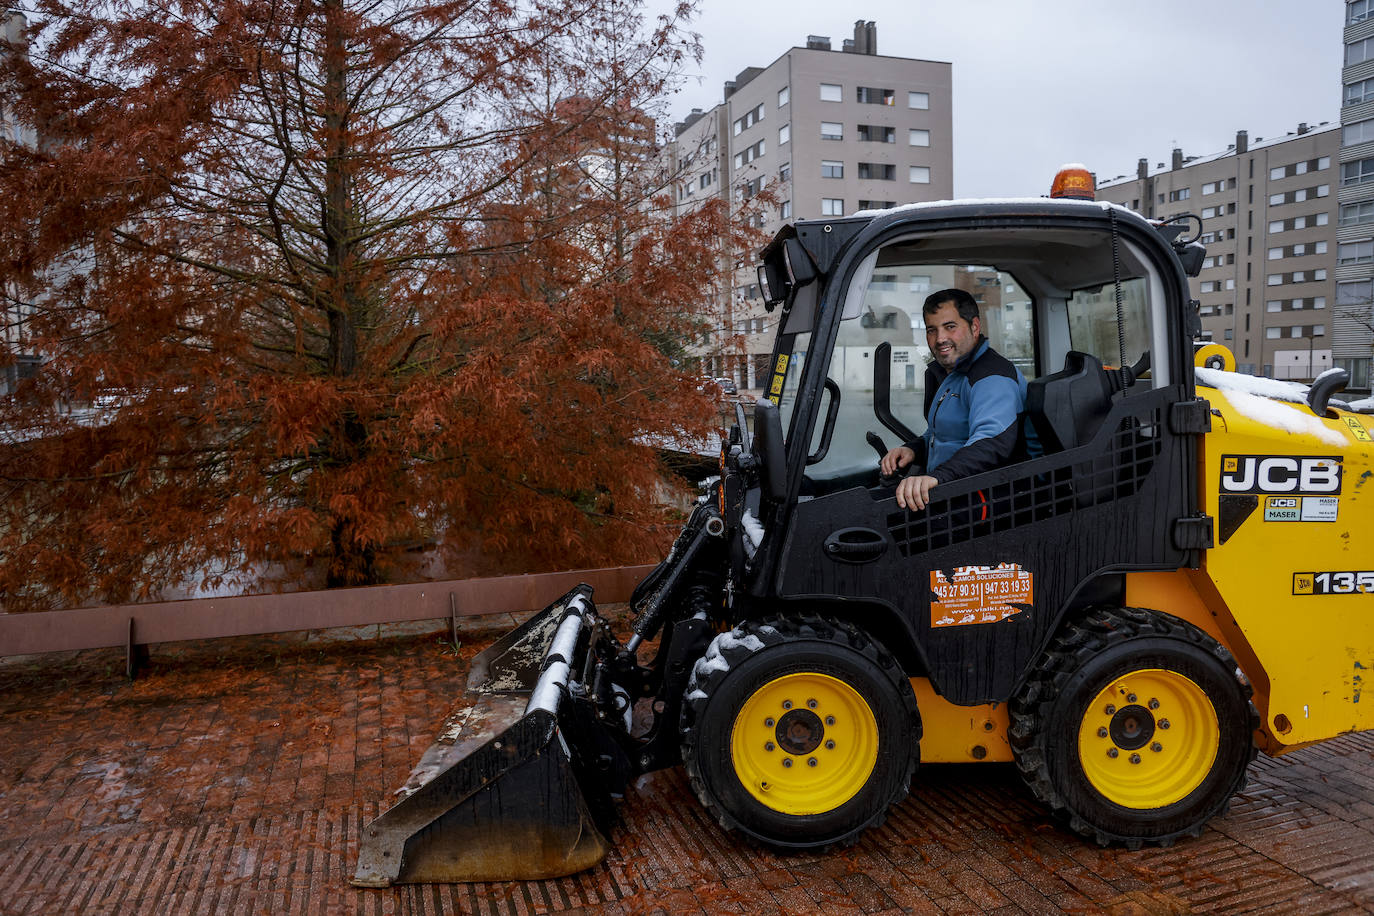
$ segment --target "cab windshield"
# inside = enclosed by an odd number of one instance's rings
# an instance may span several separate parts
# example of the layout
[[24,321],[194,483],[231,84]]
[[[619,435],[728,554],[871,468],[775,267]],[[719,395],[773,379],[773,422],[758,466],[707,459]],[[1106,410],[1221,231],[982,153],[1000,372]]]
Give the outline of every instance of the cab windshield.
[[[812,303],[795,303],[778,344],[787,366],[776,393],[789,440],[801,432],[793,424],[797,395],[809,362],[822,357],[828,386],[809,432],[807,478],[831,487],[867,482],[876,472],[879,451],[925,433],[924,402],[930,359],[922,307],[930,293],[951,288],[967,291],[979,305],[981,334],[1028,379],[1058,371],[1070,350],[1091,354],[1106,366],[1137,365],[1153,347],[1165,349],[1151,318],[1152,297],[1162,297],[1162,283],[1129,244],[1120,244],[1115,280],[1109,236],[1098,230],[1005,230],[902,239],[870,252],[849,282],[835,339],[819,353],[810,316],[817,312]],[[838,394],[834,428],[828,443],[824,443],[824,419]],[[882,400],[901,426],[896,431],[880,422]],[[983,255],[976,262],[958,257],[967,251]],[[1164,384],[1165,373],[1155,372],[1154,384]],[[881,445],[869,441],[871,432]]]

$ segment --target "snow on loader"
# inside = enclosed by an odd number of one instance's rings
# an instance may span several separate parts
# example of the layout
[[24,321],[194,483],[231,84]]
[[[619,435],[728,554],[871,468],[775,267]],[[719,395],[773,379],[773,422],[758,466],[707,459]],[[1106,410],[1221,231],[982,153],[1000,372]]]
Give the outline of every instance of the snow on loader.
[[[634,635],[622,646],[597,615],[589,587],[575,589],[475,660],[468,694],[393,806],[363,830],[355,884],[556,877],[593,865],[606,853],[615,800],[635,775],[683,763],[697,797],[723,826],[780,850],[851,843],[906,794],[918,763],[1013,761],[1032,792],[1067,828],[1101,844],[1166,844],[1199,832],[1241,787],[1257,748],[1273,755],[1374,724],[1374,702],[1360,702],[1374,652],[1374,402],[1336,401],[1346,375],[1333,369],[1309,387],[1234,374],[1229,351],[1212,344],[1194,352],[1201,325],[1187,285],[1205,257],[1186,220],[1153,223],[1126,209],[1085,199],[929,203],[785,227],[763,253],[760,282],[780,321],[766,391],[748,424],[742,408],[722,447],[721,465],[667,557],[632,595]],[[877,467],[885,433],[909,443],[924,432],[922,302],[928,290],[965,288],[980,301],[984,334],[1030,378],[1026,418],[1041,447],[1024,460],[937,487],[926,511],[903,511]]]

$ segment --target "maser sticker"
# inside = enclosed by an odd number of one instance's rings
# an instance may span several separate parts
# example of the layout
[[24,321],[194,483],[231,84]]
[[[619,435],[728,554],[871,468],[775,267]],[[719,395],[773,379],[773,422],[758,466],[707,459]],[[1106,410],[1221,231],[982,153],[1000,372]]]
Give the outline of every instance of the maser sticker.
[[1293,496],[1289,497],[1268,496],[1264,501],[1264,520],[1268,522],[1272,521],[1333,522],[1337,520],[1340,501],[1338,497]]
[[1020,613],[1025,605],[1033,604],[1033,575],[1012,562],[995,566],[957,566],[948,574],[942,570],[931,570],[930,587],[933,594],[931,605],[931,626],[935,628],[999,622]]

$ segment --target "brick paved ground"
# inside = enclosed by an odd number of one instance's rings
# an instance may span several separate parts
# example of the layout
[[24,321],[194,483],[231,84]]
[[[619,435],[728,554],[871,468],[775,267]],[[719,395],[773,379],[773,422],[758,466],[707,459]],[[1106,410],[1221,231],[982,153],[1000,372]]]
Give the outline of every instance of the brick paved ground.
[[922,768],[912,794],[882,827],[842,854],[778,856],[724,835],[691,798],[680,769],[643,777],[625,802],[614,854],[598,869],[559,881],[482,885],[432,885],[377,891],[348,886],[359,826],[375,815],[421,753],[464,681],[467,658],[510,620],[483,621],[497,631],[469,633],[457,655],[434,635],[327,643],[295,637],[225,640],[194,649],[154,650],[151,669],[132,685],[122,678],[122,655],[109,651],[0,664],[0,913],[531,913],[575,911],[622,913],[992,913],[1374,912],[1374,734],[1344,737],[1279,760],[1257,760],[1246,793],[1198,839],[1167,850],[1098,850],[1057,829],[1031,800],[1008,765]]

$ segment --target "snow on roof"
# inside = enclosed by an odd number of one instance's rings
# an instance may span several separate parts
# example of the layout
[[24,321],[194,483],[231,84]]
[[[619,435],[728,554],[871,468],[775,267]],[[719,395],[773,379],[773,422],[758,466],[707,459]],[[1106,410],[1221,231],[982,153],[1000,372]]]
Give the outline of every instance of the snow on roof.
[[[1327,127],[1316,127],[1304,134],[1289,133],[1267,139],[1258,139],[1248,145],[1248,153],[1302,137],[1312,136],[1328,131],[1340,129],[1340,124],[1334,124]],[[1237,155],[1237,150],[1233,146],[1225,150],[1205,155],[1187,158],[1183,165],[1184,169]],[[1100,181],[1097,187],[1103,189],[1138,180],[1137,174],[1133,173],[1106,180]],[[1153,177],[1173,171],[1171,160],[1149,168],[1147,175]]]
[[1345,437],[1339,432],[1328,427],[1315,416],[1281,402],[1305,403],[1307,388],[1300,384],[1199,367],[1195,369],[1198,383],[1225,392],[1230,404],[1237,412],[1260,424],[1291,433],[1309,435],[1331,446],[1343,446],[1347,444]]

